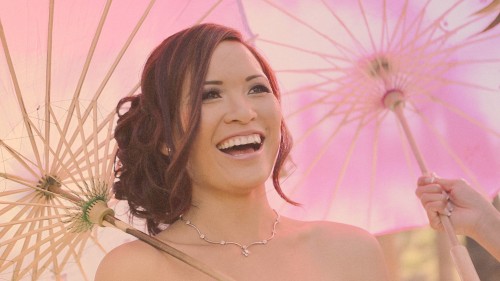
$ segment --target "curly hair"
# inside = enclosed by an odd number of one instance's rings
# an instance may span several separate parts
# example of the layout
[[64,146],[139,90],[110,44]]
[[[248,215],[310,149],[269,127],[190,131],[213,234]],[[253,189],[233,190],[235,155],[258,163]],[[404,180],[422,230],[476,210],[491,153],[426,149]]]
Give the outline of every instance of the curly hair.
[[[148,59],[144,68],[141,81],[141,94],[124,98],[117,104],[118,121],[114,134],[118,147],[115,171],[116,180],[113,186],[113,190],[117,199],[128,201],[131,215],[146,220],[148,232],[154,235],[161,231],[162,227],[172,223],[191,207],[192,193],[191,180],[186,170],[191,146],[199,128],[202,102],[200,93],[202,89],[212,54],[219,43],[228,40],[239,42],[247,47],[257,59],[270,82],[273,92],[280,101],[278,85],[273,71],[261,55],[251,46],[244,42],[240,33],[234,29],[214,24],[200,24],[179,32],[165,39],[152,53]],[[272,175],[273,185],[280,196],[286,201],[292,204],[297,205],[282,192],[279,181],[280,171],[291,149],[292,141],[284,122],[282,120],[280,147]],[[188,87],[190,95],[187,102],[190,114],[187,122],[181,122],[181,94],[184,87]]]

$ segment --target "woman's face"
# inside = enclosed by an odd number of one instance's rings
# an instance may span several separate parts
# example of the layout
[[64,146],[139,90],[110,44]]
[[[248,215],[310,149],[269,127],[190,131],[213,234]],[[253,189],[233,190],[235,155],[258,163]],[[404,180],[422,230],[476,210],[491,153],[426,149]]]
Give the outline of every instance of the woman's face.
[[[203,93],[199,93],[203,100],[200,128],[193,144],[189,159],[188,170],[194,184],[193,188],[194,194],[211,190],[230,192],[243,193],[258,187],[263,187],[273,168],[279,147],[280,139],[281,112],[278,100],[272,92],[270,84],[256,59],[245,46],[238,42],[226,41],[219,44],[215,50],[210,62]],[[184,97],[189,93],[183,93]]]

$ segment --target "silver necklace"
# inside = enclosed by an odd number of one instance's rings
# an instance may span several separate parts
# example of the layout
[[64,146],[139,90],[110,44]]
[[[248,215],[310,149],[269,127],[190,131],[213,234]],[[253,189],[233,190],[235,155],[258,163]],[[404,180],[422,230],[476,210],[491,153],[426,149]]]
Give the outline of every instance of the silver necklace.
[[277,224],[279,223],[280,215],[273,209],[276,215],[276,218],[273,225],[271,236],[266,239],[259,241],[253,242],[247,245],[244,245],[237,242],[228,241],[222,240],[218,241],[214,241],[207,238],[205,234],[201,232],[197,226],[193,224],[190,220],[185,220],[181,214],[180,218],[186,225],[187,225],[193,228],[198,232],[199,238],[210,244],[227,245],[234,245],[238,246],[241,250],[241,252],[245,257],[249,257],[250,252],[248,248],[255,245],[265,245],[271,240],[275,237]]

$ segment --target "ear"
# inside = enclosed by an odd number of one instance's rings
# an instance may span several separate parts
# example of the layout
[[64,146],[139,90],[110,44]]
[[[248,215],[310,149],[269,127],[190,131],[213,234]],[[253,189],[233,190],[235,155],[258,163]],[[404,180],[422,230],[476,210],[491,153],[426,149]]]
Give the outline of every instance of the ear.
[[171,149],[164,143],[163,143],[160,148],[160,151],[163,155],[168,156],[170,155],[171,151]]

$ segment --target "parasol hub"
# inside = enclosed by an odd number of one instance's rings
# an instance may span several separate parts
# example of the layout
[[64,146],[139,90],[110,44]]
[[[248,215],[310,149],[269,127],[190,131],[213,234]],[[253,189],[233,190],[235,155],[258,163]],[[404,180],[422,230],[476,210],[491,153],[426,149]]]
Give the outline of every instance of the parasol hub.
[[368,71],[371,76],[377,78],[384,78],[389,74],[392,72],[392,68],[393,68],[392,64],[388,57],[384,55],[378,55],[368,61]]
[[110,208],[108,206],[105,200],[98,199],[97,200],[93,200],[88,202],[84,207],[85,208],[84,212],[84,216],[85,216],[87,220],[94,224],[98,224],[100,226],[104,226],[103,221],[104,221],[104,217],[108,215],[114,216],[114,211]]
[[43,176],[38,182],[37,187],[40,191],[47,199],[52,199],[55,195],[59,193],[61,189],[61,184],[57,178],[56,176],[49,175],[45,175],[47,176]]
[[385,107],[390,109],[393,110],[398,106],[404,106],[404,101],[405,101],[403,92],[401,90],[397,89],[391,89],[387,91],[386,92],[382,99],[383,103]]

